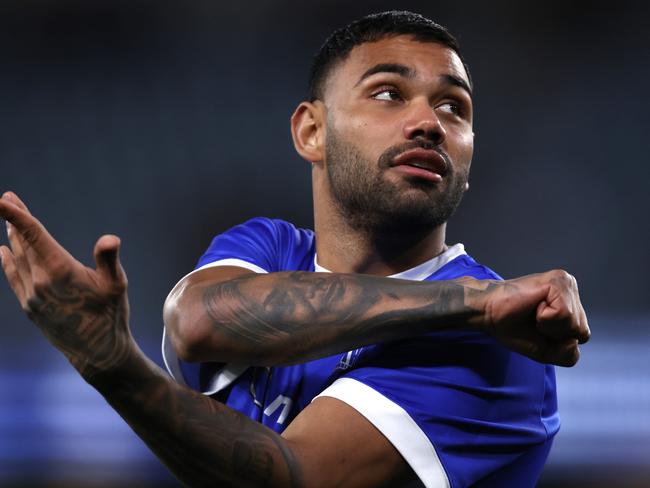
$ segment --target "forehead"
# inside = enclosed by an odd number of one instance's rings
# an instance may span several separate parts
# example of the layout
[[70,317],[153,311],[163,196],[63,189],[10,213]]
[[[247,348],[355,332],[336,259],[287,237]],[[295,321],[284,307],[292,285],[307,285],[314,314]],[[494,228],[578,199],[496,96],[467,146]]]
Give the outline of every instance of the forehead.
[[460,78],[469,84],[469,80],[461,59],[454,50],[440,43],[415,41],[411,36],[400,35],[386,38],[373,42],[364,43],[354,47],[346,59],[336,68],[331,80],[335,86],[342,82],[344,87],[355,83],[364,72],[375,65],[385,63],[398,63],[413,69],[419,78],[437,77],[443,74],[448,74]]

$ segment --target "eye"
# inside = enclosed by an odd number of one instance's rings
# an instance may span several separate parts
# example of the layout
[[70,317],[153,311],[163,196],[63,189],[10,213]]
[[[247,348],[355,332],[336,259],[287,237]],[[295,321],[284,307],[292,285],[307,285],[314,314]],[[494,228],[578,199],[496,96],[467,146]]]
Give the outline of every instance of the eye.
[[397,90],[390,88],[384,88],[372,94],[372,98],[377,100],[388,101],[392,101],[401,100],[401,96]]
[[462,106],[458,103],[450,101],[443,103],[436,108],[441,109],[445,112],[458,116],[462,116],[464,111]]

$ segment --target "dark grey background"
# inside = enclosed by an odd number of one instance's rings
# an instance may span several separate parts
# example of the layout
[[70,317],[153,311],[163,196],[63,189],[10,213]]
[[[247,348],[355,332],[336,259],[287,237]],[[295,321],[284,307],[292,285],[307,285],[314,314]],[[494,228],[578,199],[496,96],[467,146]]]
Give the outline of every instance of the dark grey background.
[[[621,390],[637,408],[636,433],[641,446],[648,447],[650,393],[648,361],[621,366],[632,350],[644,357],[648,345],[650,234],[648,223],[650,167],[648,160],[650,9],[645,2],[427,2],[261,1],[237,2],[195,1],[8,1],[0,5],[0,189],[14,189],[66,248],[89,264],[95,238],[104,233],[117,233],[123,240],[123,260],[129,276],[133,331],[145,350],[160,363],[161,306],[170,287],[191,268],[214,234],[253,215],[280,217],[310,227],[312,214],[309,165],[294,154],[287,121],[304,94],[310,57],[331,30],[366,13],[398,7],[418,11],[445,25],[458,36],[474,77],[476,147],[469,192],[449,227],[449,242],[463,242],[472,255],[508,278],[560,266],[577,275],[594,332],[593,346],[585,346],[583,365],[607,366],[607,378],[582,365],[560,374],[579,386],[593,380],[595,394],[607,399],[613,381],[636,378]],[[91,395],[22,315],[7,285],[0,284],[2,327],[0,334],[0,423],[0,478],[14,482],[101,484],[124,465],[118,462],[105,464],[64,457],[56,438],[65,435],[42,426],[51,410],[70,416],[69,398],[62,394],[58,404],[44,379],[48,372],[61,371],[59,393],[74,384],[71,395]],[[121,483],[163,483],[168,478],[139,446]],[[544,484],[579,479],[593,487],[582,462],[563,455],[552,459]],[[613,454],[604,454],[606,470],[624,484],[640,483],[643,462],[618,462]],[[73,415],[92,415],[91,423],[114,415],[92,395],[91,406]],[[590,432],[602,430],[601,420],[624,415],[603,403]],[[630,440],[620,439],[620,458],[630,460]],[[52,467],[48,475],[30,469],[36,462]],[[126,428],[120,441],[137,444]],[[25,439],[40,439],[37,449]]]

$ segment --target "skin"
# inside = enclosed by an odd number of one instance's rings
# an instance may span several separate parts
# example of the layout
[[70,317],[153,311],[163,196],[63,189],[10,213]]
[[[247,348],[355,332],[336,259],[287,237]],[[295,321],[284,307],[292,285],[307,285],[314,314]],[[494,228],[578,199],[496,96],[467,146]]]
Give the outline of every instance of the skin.
[[[248,359],[261,355],[268,364],[306,360],[374,341],[415,335],[444,326],[473,327],[491,334],[509,347],[539,360],[570,365],[578,360],[578,342],[587,341],[590,333],[574,279],[565,272],[555,271],[504,282],[465,280],[424,284],[381,278],[416,264],[444,250],[444,225],[415,231],[399,242],[381,227],[360,232],[347,223],[328,183],[326,131],[330,125],[358,146],[365,161],[377,161],[384,149],[420,138],[437,139],[459,175],[470,166],[471,152],[471,119],[450,119],[445,104],[449,94],[439,86],[441,69],[463,77],[454,54],[435,44],[421,44],[399,37],[357,47],[329,80],[324,102],[301,104],[291,121],[297,152],[313,163],[319,260],[335,273],[281,273],[259,276],[235,267],[214,268],[193,274],[173,291],[165,308],[166,323],[178,344],[207,340],[212,359]],[[388,440],[352,408],[334,398],[319,398],[299,414],[281,436],[213,400],[177,384],[142,354],[130,333],[126,275],[118,259],[119,238],[103,235],[95,246],[96,269],[85,267],[60,246],[13,192],[7,192],[0,200],[0,216],[7,220],[9,246],[0,247],[3,270],[24,311],[55,347],[62,351],[85,380],[95,387],[181,481],[191,486],[398,486],[415,476]],[[409,59],[418,74],[406,88],[414,95],[404,105],[388,106],[365,89],[371,78],[352,90],[347,89],[377,60]],[[389,185],[396,187],[410,205],[426,204],[437,193],[444,194],[447,183],[426,186],[392,169],[367,168]]]
[[[414,42],[409,36],[398,36],[362,45],[352,51],[350,57],[330,78],[325,90],[325,102],[303,103],[293,116],[294,142],[299,153],[313,165],[315,228],[318,237],[317,250],[320,264],[333,271],[389,275],[408,269],[433,257],[443,251],[446,225],[433,226],[427,225],[408,231],[401,229],[391,235],[376,229],[367,229],[352,225],[335,204],[328,172],[328,149],[325,143],[329,133],[334,132],[348,145],[354,144],[368,162],[366,170],[375,173],[381,171],[381,179],[394,188],[404,204],[414,206],[429,205],[431,193],[438,196],[448,190],[451,178],[446,178],[438,185],[418,185],[395,169],[377,168],[375,163],[387,148],[408,146],[418,140],[435,142],[439,150],[447,155],[454,173],[468,174],[473,151],[472,112],[471,96],[462,88],[442,82],[441,76],[449,75],[469,83],[461,61],[453,51],[439,44]],[[364,72],[381,63],[398,63],[412,69],[415,77],[410,78],[393,73],[380,72],[359,81]],[[460,116],[453,113],[455,106],[463,110]]]
[[[335,273],[324,275],[312,273],[274,273],[261,276],[241,268],[225,267],[207,268],[191,275],[172,290],[163,310],[167,331],[180,357],[189,361],[235,361],[258,365],[291,364],[342,352],[367,344],[411,337],[444,327],[480,328],[494,335],[510,347],[537,360],[565,365],[573,365],[579,356],[577,335],[546,334],[551,328],[538,329],[533,309],[544,306],[546,287],[555,275],[541,275],[507,283],[490,283],[467,279],[451,282],[405,282],[374,277],[398,273],[434,257],[446,248],[444,241],[446,223],[401,229],[356,225],[337,201],[329,167],[344,164],[327,157],[332,132],[359,156],[352,162],[361,165],[374,189],[380,185],[395,197],[397,207],[433,207],[451,191],[455,178],[466,181],[473,151],[472,104],[468,79],[457,53],[439,44],[415,42],[405,35],[356,46],[326,82],[324,101],[301,102],[292,118],[292,134],[297,152],[312,164],[318,263]],[[449,170],[440,183],[429,184],[377,163],[392,149],[432,144],[447,157]],[[369,69],[392,62],[410,70],[410,76],[384,70],[365,76]],[[579,302],[576,290],[565,289],[557,296]],[[587,322],[576,315],[574,324],[565,329],[573,334]],[[564,272],[556,272],[561,281],[576,281]],[[522,307],[517,311],[508,305],[512,300]],[[516,327],[528,321],[529,327]]]

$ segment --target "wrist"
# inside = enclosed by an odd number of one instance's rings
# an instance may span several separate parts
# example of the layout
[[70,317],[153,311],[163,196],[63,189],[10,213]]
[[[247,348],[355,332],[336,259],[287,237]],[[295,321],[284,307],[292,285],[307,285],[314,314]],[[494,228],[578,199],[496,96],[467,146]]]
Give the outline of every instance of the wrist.
[[80,367],[74,366],[86,382],[102,393],[113,388],[117,385],[124,385],[128,383],[142,381],[140,377],[145,373],[148,360],[129,333],[129,337],[117,342],[110,355],[106,357],[93,357]]
[[492,280],[480,280],[468,277],[464,277],[459,280],[464,288],[464,294],[465,306],[476,313],[470,315],[467,324],[473,330],[484,332],[489,332],[489,305],[494,283]]

